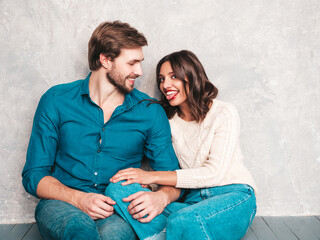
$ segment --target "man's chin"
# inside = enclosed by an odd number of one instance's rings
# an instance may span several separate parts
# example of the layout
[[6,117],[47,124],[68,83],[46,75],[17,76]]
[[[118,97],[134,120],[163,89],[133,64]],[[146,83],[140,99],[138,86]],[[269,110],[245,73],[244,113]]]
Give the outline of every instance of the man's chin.
[[134,86],[124,86],[120,88],[117,88],[124,93],[126,94],[132,92],[134,88]]

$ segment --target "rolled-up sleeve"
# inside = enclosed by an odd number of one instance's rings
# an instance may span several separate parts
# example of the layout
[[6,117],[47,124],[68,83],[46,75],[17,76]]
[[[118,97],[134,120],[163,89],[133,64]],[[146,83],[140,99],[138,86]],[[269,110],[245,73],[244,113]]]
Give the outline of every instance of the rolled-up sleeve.
[[[169,122],[167,117],[163,109],[160,105],[156,104],[152,104],[148,107],[155,106],[153,117],[154,117],[152,127],[149,132],[146,144],[145,151],[145,156],[149,159],[150,165],[154,170],[159,171],[172,171],[180,169],[178,160],[175,153],[172,145],[171,134],[171,130]],[[182,197],[185,191],[182,188],[180,195],[178,199]]]
[[158,104],[152,104],[147,108],[152,108],[153,116],[154,117],[152,126],[149,130],[145,148],[145,156],[149,159],[150,165],[154,170],[159,171],[171,171],[179,169],[179,164],[172,145],[171,136],[171,132],[169,123],[166,115],[162,107]]
[[46,176],[51,175],[51,171],[54,164],[58,141],[58,129],[59,117],[54,102],[54,89],[50,88],[41,98],[36,111],[34,118],[32,130],[27,153],[26,162],[22,174],[22,182],[26,191],[36,197],[38,197],[36,191],[39,181]]

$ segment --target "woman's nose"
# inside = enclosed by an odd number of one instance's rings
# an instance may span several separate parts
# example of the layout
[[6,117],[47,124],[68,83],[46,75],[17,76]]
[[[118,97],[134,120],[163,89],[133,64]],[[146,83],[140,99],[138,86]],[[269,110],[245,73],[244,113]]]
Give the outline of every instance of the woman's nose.
[[168,88],[172,85],[171,80],[170,78],[165,78],[164,80],[164,84],[163,85],[166,90]]

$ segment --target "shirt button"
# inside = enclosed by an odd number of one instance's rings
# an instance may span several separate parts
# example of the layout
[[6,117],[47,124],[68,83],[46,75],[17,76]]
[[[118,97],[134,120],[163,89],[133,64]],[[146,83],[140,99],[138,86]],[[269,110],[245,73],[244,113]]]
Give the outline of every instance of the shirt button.
[[98,175],[98,172],[94,172],[94,175]]
[[100,153],[101,152],[100,148],[98,151],[97,149],[97,153]]
[[102,131],[105,131],[105,128],[102,128]]
[[95,182],[94,187],[97,187],[97,184]]

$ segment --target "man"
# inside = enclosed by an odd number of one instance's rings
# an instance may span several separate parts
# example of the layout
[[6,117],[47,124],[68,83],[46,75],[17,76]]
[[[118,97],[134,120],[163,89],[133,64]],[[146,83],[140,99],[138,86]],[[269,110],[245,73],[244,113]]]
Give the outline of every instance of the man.
[[[114,212],[114,207],[122,204],[120,200],[116,202],[104,193],[109,184],[109,179],[120,170],[130,167],[140,167],[143,156],[149,158],[151,167],[157,170],[174,170],[178,168],[178,163],[172,147],[169,123],[161,106],[157,104],[148,105],[148,101],[141,101],[150,97],[133,88],[136,78],[142,75],[141,63],[144,59],[142,47],[147,45],[147,41],[143,35],[127,24],[116,21],[101,23],[93,33],[89,43],[89,66],[92,71],[86,79],[52,87],[42,96],[35,114],[26,163],[22,173],[24,186],[27,192],[41,199],[36,209],[35,216],[41,235],[46,239],[135,239],[135,234],[130,225]],[[134,205],[139,204],[145,221],[150,221],[164,209],[166,205],[178,198],[180,190],[169,187],[163,187],[156,192],[144,191],[133,194],[124,200]],[[108,190],[116,196],[115,190]],[[135,186],[134,191],[140,188]]]

